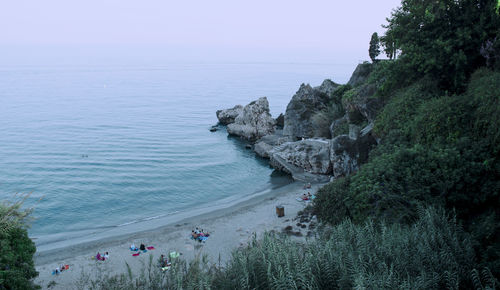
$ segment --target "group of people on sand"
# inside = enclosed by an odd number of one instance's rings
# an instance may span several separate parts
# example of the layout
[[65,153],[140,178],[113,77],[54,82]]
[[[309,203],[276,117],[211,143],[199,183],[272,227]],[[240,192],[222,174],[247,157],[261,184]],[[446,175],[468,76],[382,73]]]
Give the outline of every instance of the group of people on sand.
[[150,250],[155,248],[151,246],[146,247],[142,242],[139,247],[139,248],[134,245],[136,244],[132,243],[130,247],[130,250],[133,251],[140,251],[138,250],[145,252],[147,252],[147,250]]
[[196,227],[193,231],[192,229],[191,237],[192,239],[197,240],[200,242],[204,242],[210,235],[209,233],[204,231],[202,228],[200,231],[198,227]]
[[53,274],[57,275],[64,271],[69,269],[69,265],[61,265],[60,267],[56,267],[53,271],[52,274],[55,275]]
[[301,199],[304,201],[308,201],[313,199],[313,195],[309,192],[306,194],[305,192],[301,197]]
[[107,252],[105,252],[102,256],[99,251],[96,256],[95,255],[96,260],[100,261],[104,261],[108,259],[109,259],[109,253]]

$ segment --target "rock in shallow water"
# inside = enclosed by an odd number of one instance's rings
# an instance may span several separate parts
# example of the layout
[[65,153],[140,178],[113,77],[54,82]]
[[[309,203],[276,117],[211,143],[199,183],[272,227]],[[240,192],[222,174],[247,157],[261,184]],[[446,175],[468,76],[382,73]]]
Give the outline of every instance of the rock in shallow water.
[[244,107],[240,105],[236,105],[235,107],[229,109],[219,110],[215,111],[220,124],[223,125],[227,125],[233,123],[238,115],[242,113]]
[[245,106],[240,114],[235,118],[234,123],[228,124],[227,129],[228,133],[230,134],[239,136],[249,140],[256,140],[266,135],[272,134],[275,129],[275,121],[271,116],[269,112],[269,104],[266,97],[262,97],[257,100],[252,102]]

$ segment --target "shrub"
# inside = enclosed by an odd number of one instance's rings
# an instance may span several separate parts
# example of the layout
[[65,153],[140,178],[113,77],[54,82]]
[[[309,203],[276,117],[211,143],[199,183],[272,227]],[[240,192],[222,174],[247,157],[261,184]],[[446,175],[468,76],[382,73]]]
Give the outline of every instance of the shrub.
[[33,258],[36,248],[32,240],[28,237],[27,228],[27,220],[32,210],[22,210],[20,209],[26,196],[22,199],[14,203],[5,202],[0,205],[0,289],[34,289],[38,287],[30,280],[38,275],[34,266]]

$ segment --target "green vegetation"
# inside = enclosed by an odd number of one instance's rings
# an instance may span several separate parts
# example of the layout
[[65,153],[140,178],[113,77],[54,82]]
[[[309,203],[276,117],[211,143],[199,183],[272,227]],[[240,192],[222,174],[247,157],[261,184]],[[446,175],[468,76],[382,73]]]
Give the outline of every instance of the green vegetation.
[[38,275],[34,267],[33,256],[36,250],[34,243],[28,236],[26,227],[28,217],[32,210],[20,210],[25,197],[16,203],[6,203],[0,204],[0,289],[32,289],[37,288],[30,280]]
[[[403,0],[400,7],[394,11],[389,19],[387,36],[401,53],[400,58],[407,67],[406,73],[415,78],[430,76],[438,81],[440,88],[445,91],[458,92],[463,90],[471,73],[481,66],[485,64],[485,58],[481,56],[479,52],[481,47],[486,41],[495,39],[499,35],[500,17],[496,10],[497,0],[445,0],[439,1]],[[386,54],[395,49],[389,45],[386,50]]]
[[380,41],[377,33],[375,32],[374,32],[371,37],[369,48],[369,53],[370,59],[374,62],[376,61],[376,57],[380,54]]
[[[395,11],[389,21],[388,30],[381,40],[389,57],[399,55],[398,59],[382,61],[373,64],[371,72],[364,84],[358,84],[357,89],[372,83],[377,90],[373,97],[378,98],[385,104],[375,119],[374,133],[382,141],[371,154],[369,160],[356,174],[335,181],[321,189],[315,202],[315,210],[322,221],[337,224],[348,218],[357,225],[371,220],[396,225],[411,225],[418,216],[420,208],[431,205],[441,207],[454,213],[471,239],[471,246],[474,251],[473,266],[486,269],[497,279],[500,275],[500,129],[500,74],[498,70],[500,17],[496,10],[497,1],[426,1],[402,0],[402,6]],[[473,270],[473,276],[480,276],[479,272]],[[350,94],[345,92],[344,99],[348,99]]]
[[359,226],[348,219],[335,226],[323,229],[317,239],[305,244],[297,243],[288,238],[267,233],[261,240],[254,239],[251,245],[243,249],[235,250],[229,263],[224,267],[209,264],[206,258],[198,258],[187,265],[183,260],[175,261],[171,270],[162,274],[151,258],[143,273],[136,277],[129,273],[116,276],[105,276],[105,271],[97,270],[98,279],[88,282],[84,276],[80,284],[80,289],[338,289],[356,288],[391,289],[399,288],[410,289],[427,289],[485,287],[495,288],[495,280],[486,268],[479,270],[473,268],[474,255],[469,235],[462,230],[453,217],[448,217],[440,210],[430,208],[419,210],[419,218],[412,225],[383,224],[368,221]]

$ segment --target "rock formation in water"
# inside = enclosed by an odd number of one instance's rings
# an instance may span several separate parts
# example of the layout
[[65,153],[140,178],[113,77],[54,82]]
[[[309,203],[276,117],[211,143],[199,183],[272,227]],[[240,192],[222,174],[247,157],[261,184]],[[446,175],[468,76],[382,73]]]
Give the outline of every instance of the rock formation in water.
[[248,140],[254,141],[264,136],[274,133],[276,121],[271,116],[269,112],[269,104],[266,97],[262,97],[257,100],[252,102],[245,106],[240,114],[238,114],[233,123],[232,123],[227,126],[227,130],[229,134],[239,136]]
[[242,113],[244,107],[240,105],[236,105],[235,107],[228,109],[218,110],[216,111],[216,115],[221,125],[227,125],[233,123],[234,123],[235,119],[238,115]]

